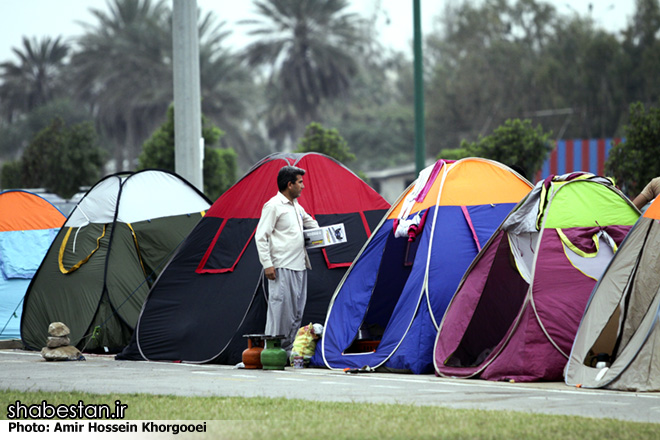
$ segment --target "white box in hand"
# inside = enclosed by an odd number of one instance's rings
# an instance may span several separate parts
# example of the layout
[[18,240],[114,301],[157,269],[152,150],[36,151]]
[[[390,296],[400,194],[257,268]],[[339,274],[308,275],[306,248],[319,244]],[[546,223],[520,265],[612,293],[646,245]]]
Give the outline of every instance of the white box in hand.
[[323,247],[347,242],[347,239],[343,222],[338,224],[311,229],[306,229],[302,232],[304,233],[305,245],[307,249]]

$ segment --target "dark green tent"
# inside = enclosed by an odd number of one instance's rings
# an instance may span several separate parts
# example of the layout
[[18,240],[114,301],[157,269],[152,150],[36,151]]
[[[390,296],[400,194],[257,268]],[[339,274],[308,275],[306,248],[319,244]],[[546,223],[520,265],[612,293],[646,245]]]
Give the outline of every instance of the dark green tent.
[[26,348],[38,350],[46,345],[50,322],[63,322],[71,329],[71,344],[84,351],[116,352],[128,343],[149,288],[176,248],[192,229],[210,206],[210,201],[187,181],[172,172],[156,170],[145,170],[133,173],[119,173],[104,178],[91,188],[74,209],[53,242],[26,292],[21,325],[21,337]]

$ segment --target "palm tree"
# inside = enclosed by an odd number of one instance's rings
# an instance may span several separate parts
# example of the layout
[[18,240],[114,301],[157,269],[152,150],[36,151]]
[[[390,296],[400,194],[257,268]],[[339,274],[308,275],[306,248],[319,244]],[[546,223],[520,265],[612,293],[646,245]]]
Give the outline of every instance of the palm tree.
[[259,38],[246,48],[244,56],[248,64],[253,67],[267,65],[270,69],[267,86],[276,99],[269,104],[271,108],[271,134],[280,138],[299,135],[308,123],[318,118],[322,101],[345,95],[349,90],[352,78],[358,73],[357,53],[362,46],[362,20],[355,14],[345,12],[348,2],[344,0],[256,0],[257,13],[264,18],[242,21],[253,27],[248,34]]
[[265,142],[257,129],[256,112],[248,112],[248,109],[256,107],[258,98],[253,76],[247,66],[243,65],[238,55],[224,47],[224,41],[230,32],[224,30],[226,22],[216,23],[215,14],[209,13],[200,17],[199,27],[200,43],[200,77],[203,114],[217,126],[222,128],[226,135],[221,138],[221,145],[233,148],[238,154],[239,167],[246,170],[270,152],[265,146]]
[[97,21],[96,25],[83,24],[87,31],[78,40],[79,48],[71,59],[72,76],[77,88],[77,97],[90,105],[102,130],[115,144],[114,158],[118,168],[123,168],[125,161],[131,162],[139,153],[139,145],[157,125],[172,99],[171,44],[169,37],[168,9],[164,0],[116,0],[107,4],[109,13],[94,8],[90,11]]
[[[107,13],[94,9],[90,10],[97,21],[97,25],[86,25],[87,32],[78,40],[80,48],[72,58],[71,65],[79,97],[92,106],[103,130],[115,143],[115,160],[119,166],[126,162],[132,167],[140,152],[142,143],[163,122],[166,111],[173,99],[172,66],[172,13],[167,0],[113,0]],[[231,126],[240,127],[238,121],[246,111],[244,96],[250,84],[250,78],[234,55],[223,49],[222,44],[227,35],[223,28],[224,23],[216,24],[214,16],[210,13],[200,16],[198,25],[200,38],[200,71],[204,113],[231,136],[240,137],[237,130],[232,130]]]
[[62,41],[61,37],[54,38],[45,37],[40,40],[34,38],[30,39],[23,37],[23,48],[12,48],[14,54],[19,58],[19,62],[5,62],[0,65],[0,99],[3,119],[10,123],[19,115],[27,113],[51,100],[61,94],[62,89],[61,72],[66,60],[69,50],[69,45]]

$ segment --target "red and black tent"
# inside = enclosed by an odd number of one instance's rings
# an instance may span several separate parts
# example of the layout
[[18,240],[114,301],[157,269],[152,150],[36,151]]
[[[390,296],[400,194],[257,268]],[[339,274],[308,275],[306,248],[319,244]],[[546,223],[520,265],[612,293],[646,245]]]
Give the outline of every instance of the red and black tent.
[[164,360],[200,363],[210,362],[228,364],[240,363],[242,351],[248,346],[243,334],[263,333],[265,327],[267,284],[264,279],[253,238],[263,204],[277,193],[276,175],[281,167],[291,164],[305,169],[305,187],[298,201],[321,226],[344,223],[348,242],[324,248],[308,250],[313,269],[308,274],[308,299],[302,323],[324,322],[328,304],[337,285],[367,239],[389,208],[389,204],[350,170],[332,158],[316,153],[276,153],[263,159],[216,201],[179,248],[152,288],[145,302],[131,342],[116,358],[122,360]]

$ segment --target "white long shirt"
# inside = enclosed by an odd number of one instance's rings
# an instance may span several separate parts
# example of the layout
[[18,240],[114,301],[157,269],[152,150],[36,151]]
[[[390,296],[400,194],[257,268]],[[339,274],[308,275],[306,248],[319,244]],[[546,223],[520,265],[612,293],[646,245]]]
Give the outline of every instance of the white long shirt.
[[255,235],[255,240],[260,261],[264,268],[273,267],[300,271],[311,268],[304,245],[303,229],[319,227],[318,223],[308,214],[296,200],[292,202],[279,191],[274,197],[264,204]]

